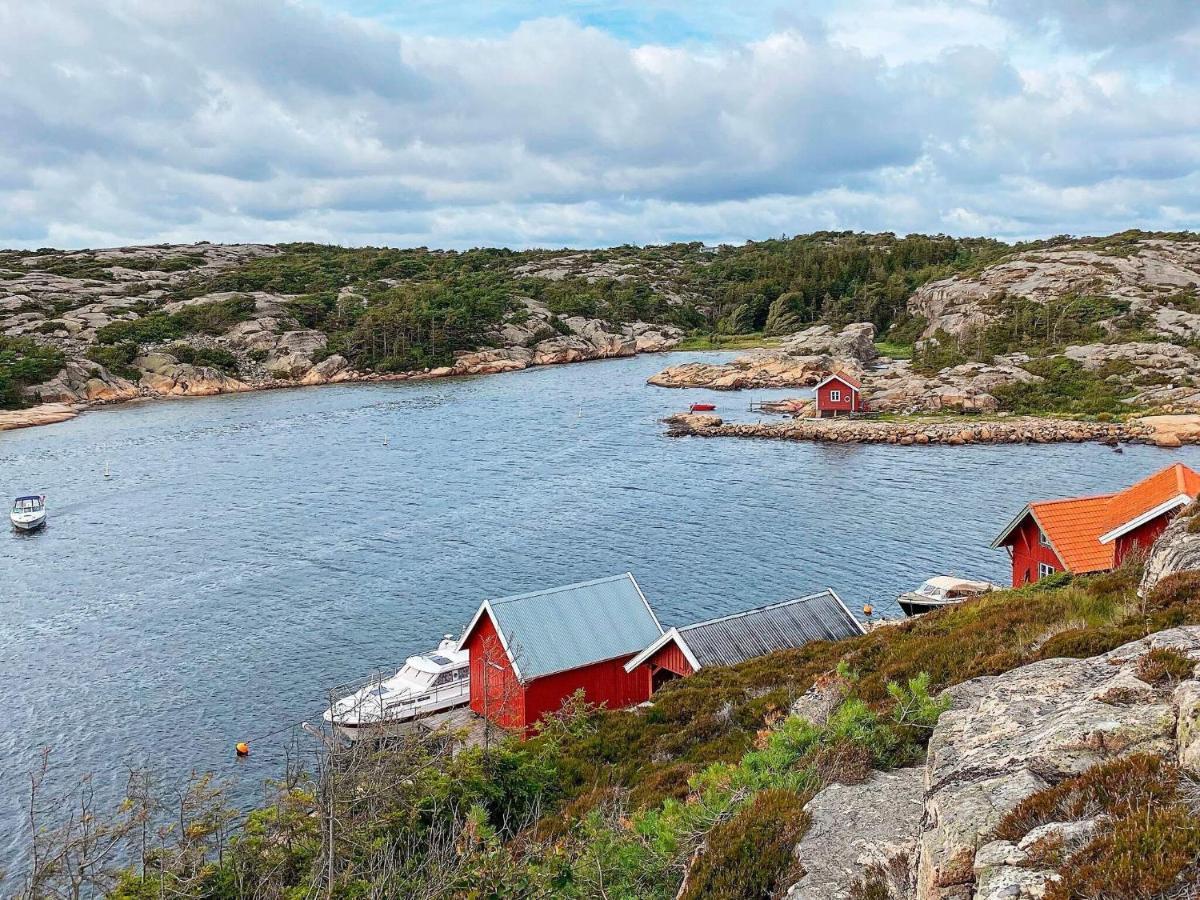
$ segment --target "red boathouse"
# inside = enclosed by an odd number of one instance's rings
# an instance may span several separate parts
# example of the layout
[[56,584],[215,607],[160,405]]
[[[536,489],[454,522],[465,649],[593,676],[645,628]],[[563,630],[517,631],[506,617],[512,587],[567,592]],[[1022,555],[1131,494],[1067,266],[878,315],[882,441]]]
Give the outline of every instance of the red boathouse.
[[813,641],[834,641],[862,635],[866,631],[834,591],[828,589],[820,593],[785,601],[711,620],[668,630],[625,665],[626,672],[642,670],[647,673],[653,691],[677,677],[687,677],[706,667],[733,665],[774,652],[801,647]]
[[528,731],[544,714],[558,712],[564,701],[581,689],[590,703],[616,708],[634,705],[650,698],[650,680],[646,671],[626,672],[623,664],[662,634],[663,630],[632,575],[628,574],[483,602],[462,636],[458,648],[468,650],[470,662],[470,706],[473,711],[503,728]]
[[1200,474],[1180,463],[1175,463],[1123,491],[1093,496],[1034,502],[1027,505],[1009,524],[991,546],[1008,548],[1012,561],[1012,584],[1016,588],[1060,571],[1084,574],[1117,568],[1131,552],[1147,550],[1175,514],[1200,496]]
[[862,398],[861,385],[857,380],[841,372],[834,372],[816,385],[815,409],[818,417],[831,417],[865,411],[865,403]]

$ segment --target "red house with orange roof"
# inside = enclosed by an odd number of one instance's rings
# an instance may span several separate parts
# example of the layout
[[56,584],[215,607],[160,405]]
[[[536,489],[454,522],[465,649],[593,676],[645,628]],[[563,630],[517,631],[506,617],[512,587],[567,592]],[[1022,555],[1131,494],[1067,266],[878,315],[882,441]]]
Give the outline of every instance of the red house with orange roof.
[[829,417],[865,411],[865,404],[863,400],[860,381],[842,372],[834,372],[815,386],[815,409],[818,417]]
[[1176,462],[1121,492],[1029,503],[1009,524],[991,546],[1008,548],[1012,561],[1012,584],[1016,588],[1060,571],[1082,574],[1114,570],[1133,551],[1148,549],[1166,527],[1171,518],[1200,495],[1200,473]]

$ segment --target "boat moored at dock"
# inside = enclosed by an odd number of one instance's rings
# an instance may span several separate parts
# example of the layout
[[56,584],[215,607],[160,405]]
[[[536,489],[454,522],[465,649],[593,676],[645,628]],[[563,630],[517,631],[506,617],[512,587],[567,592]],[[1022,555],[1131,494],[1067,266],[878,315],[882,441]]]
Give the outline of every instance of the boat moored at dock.
[[996,585],[986,581],[971,580],[945,575],[933,577],[927,580],[916,590],[901,594],[896,600],[906,616],[915,616],[937,609],[962,602],[966,600],[998,589]]
[[456,640],[447,635],[435,651],[409,657],[402,668],[390,678],[372,681],[365,686],[333,703],[324,714],[324,719],[340,734],[353,741],[396,736],[409,730],[414,722],[423,716],[464,705],[469,701],[469,658],[467,652],[456,650]]

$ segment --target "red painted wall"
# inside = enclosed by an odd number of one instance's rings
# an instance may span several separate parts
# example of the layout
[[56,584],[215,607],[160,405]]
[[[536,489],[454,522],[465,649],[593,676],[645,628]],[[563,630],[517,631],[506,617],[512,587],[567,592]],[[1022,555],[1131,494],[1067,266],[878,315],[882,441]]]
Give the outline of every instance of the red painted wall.
[[1118,567],[1131,551],[1147,551],[1154,542],[1163,532],[1177,511],[1173,511],[1153,519],[1116,540],[1115,555],[1115,561]]
[[517,679],[489,615],[484,614],[464,645],[469,652],[470,684],[470,707],[475,713],[488,718],[503,728],[516,729],[525,726],[525,690]]
[[558,711],[564,701],[580,688],[589,702],[612,709],[633,705],[649,699],[651,693],[649,672],[642,666],[632,673],[625,673],[623,666],[634,654],[538,678],[523,684],[517,679],[491,618],[485,613],[468,638],[465,646],[470,656],[470,709],[507,729],[528,729],[544,714]]
[[1039,539],[1040,528],[1030,514],[1008,538],[1012,549],[1012,586],[1018,587],[1024,584],[1036,582],[1039,577],[1039,562],[1051,565],[1055,571],[1061,571],[1064,567],[1052,549],[1041,545]]
[[647,661],[646,666],[664,668],[680,676],[688,676],[694,673],[693,668],[675,642],[671,641],[663,647]]
[[650,679],[643,666],[630,673],[625,673],[623,666],[634,654],[534,679],[525,686],[524,714],[526,727],[532,726],[543,714],[557,712],[564,701],[579,689],[583,689],[588,702],[599,705],[603,704],[609,709],[616,709],[647,701],[650,696]]
[[[816,405],[818,412],[848,413],[862,411],[861,393],[854,392],[846,385],[837,381],[833,381],[819,388],[816,393],[817,399]],[[841,392],[841,398],[837,401],[831,400],[831,392],[836,390]]]

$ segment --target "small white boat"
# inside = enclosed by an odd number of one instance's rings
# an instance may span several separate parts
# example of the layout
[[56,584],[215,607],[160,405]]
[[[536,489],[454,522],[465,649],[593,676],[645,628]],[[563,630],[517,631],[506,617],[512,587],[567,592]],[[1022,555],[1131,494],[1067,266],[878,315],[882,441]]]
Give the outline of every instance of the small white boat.
[[466,704],[470,700],[469,681],[469,654],[456,649],[456,641],[448,634],[434,652],[408,657],[403,668],[390,678],[373,681],[355,692],[335,702],[324,714],[324,719],[339,733],[351,740],[395,736],[408,730],[414,720],[422,716]]
[[907,616],[914,616],[936,609],[962,602],[969,598],[1000,589],[991,582],[964,579],[952,576],[935,576],[925,581],[917,590],[901,594],[896,601]]
[[45,526],[47,514],[44,495],[29,495],[16,498],[10,513],[10,520],[14,528],[21,531],[33,531]]

